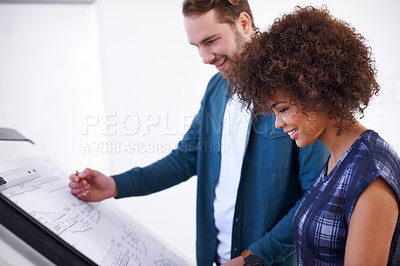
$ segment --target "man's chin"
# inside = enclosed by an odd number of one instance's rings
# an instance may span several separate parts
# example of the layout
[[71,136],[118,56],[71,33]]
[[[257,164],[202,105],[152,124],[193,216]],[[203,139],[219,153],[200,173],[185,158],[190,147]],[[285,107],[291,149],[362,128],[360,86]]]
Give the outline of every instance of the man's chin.
[[226,68],[226,70],[219,71],[219,72],[224,79],[228,79],[228,77],[229,73],[227,72],[229,72]]

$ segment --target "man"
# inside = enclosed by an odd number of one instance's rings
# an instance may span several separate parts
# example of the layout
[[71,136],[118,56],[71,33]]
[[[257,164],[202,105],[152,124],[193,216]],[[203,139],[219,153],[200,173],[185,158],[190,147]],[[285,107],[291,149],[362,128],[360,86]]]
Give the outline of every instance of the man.
[[177,149],[161,160],[143,168],[134,168],[122,174],[109,177],[89,168],[78,176],[85,178],[86,199],[82,193],[77,175],[71,175],[70,191],[79,198],[90,201],[97,201],[111,197],[117,198],[150,194],[170,187],[186,180],[195,175],[198,176],[197,211],[197,265],[223,264],[228,265],[280,265],[295,265],[296,261],[291,231],[292,217],[302,197],[312,183],[328,154],[323,144],[318,143],[304,149],[299,149],[293,141],[283,131],[275,129],[273,116],[259,116],[253,121],[250,115],[236,99],[231,99],[225,77],[233,60],[237,60],[245,45],[256,32],[250,8],[246,0],[185,0],[183,4],[184,23],[189,42],[197,47],[204,63],[215,65],[219,72],[210,80],[198,113]]

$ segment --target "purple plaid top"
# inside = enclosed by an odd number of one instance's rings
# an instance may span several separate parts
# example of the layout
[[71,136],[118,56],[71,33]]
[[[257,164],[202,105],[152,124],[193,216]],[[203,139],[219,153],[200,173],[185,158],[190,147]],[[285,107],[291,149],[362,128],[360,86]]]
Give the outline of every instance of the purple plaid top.
[[[390,185],[400,202],[400,159],[392,147],[375,132],[371,130],[367,130],[356,140],[329,175],[325,177],[326,169],[326,164],[301,203],[293,219],[293,236],[297,253],[298,265],[344,265],[345,248],[348,231],[348,227],[355,204],[360,195],[373,180],[380,176]],[[398,219],[391,246],[388,265],[400,265],[399,219]]]

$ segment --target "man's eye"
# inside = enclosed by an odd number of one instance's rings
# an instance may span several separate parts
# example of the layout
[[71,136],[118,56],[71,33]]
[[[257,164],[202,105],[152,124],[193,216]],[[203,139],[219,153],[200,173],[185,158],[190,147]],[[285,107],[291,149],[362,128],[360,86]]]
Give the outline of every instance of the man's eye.
[[217,39],[212,39],[208,41],[207,40],[207,44],[213,44],[216,40]]
[[284,109],[280,109],[279,112],[279,113],[283,113],[289,108],[282,108]]

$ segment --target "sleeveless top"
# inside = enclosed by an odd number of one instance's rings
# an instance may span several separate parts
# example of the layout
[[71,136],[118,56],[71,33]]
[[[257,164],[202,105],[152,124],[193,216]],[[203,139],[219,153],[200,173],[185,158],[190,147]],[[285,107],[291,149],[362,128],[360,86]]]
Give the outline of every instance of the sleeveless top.
[[[293,221],[293,237],[297,253],[298,265],[344,265],[345,248],[349,223],[356,202],[360,195],[373,180],[380,176],[388,183],[395,193],[400,203],[400,158],[393,148],[375,132],[369,129],[361,134],[344,155],[329,175],[325,175],[327,166],[327,162],[312,186],[307,193],[294,216]],[[400,265],[399,219],[398,218],[391,244],[388,265]]]

